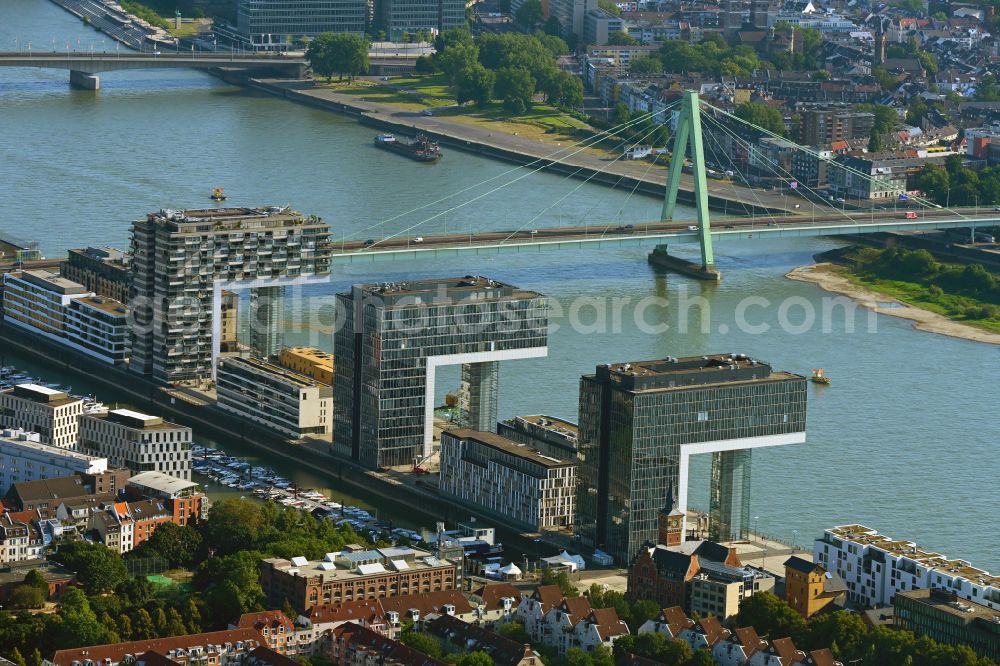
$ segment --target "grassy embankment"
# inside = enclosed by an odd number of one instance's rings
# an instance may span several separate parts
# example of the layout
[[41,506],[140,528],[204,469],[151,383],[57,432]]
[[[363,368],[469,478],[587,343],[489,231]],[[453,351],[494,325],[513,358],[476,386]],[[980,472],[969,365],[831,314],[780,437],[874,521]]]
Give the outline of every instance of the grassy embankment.
[[[499,102],[494,102],[482,110],[470,104],[459,107],[442,73],[422,76],[395,77],[388,81],[356,80],[352,83],[344,82],[319,83],[323,87],[370,102],[390,105],[398,109],[412,111],[433,110],[435,116],[448,118],[457,122],[479,126],[494,132],[521,136],[554,144],[573,143],[593,134],[593,129],[578,119],[546,104],[535,104],[526,114],[514,115],[504,110]],[[613,146],[615,155],[621,154],[617,140]],[[608,152],[594,148],[604,156]]]
[[925,250],[910,251],[906,250],[864,248],[845,253],[844,258],[849,264],[844,272],[845,277],[854,283],[923,309],[943,315],[950,319],[1000,333],[1000,278],[979,264],[967,265],[939,263]]

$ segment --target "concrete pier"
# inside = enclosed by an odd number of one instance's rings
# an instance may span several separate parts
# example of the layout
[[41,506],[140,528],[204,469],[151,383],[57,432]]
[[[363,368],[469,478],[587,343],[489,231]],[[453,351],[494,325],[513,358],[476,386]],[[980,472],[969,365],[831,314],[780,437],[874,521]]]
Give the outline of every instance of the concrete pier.
[[98,76],[77,70],[70,70],[70,83],[72,87],[87,90],[92,90],[96,91],[100,89],[100,79]]
[[649,263],[657,268],[674,272],[701,280],[712,281],[721,281],[721,273],[712,267],[707,267],[672,256],[668,254],[666,245],[658,245],[648,256]]

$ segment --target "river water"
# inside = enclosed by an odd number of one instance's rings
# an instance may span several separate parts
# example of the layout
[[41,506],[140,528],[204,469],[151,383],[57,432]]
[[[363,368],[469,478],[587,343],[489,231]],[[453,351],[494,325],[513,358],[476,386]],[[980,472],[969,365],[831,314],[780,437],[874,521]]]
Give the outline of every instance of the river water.
[[[996,572],[1000,569],[1000,491],[996,385],[1000,356],[996,347],[915,331],[904,320],[845,310],[815,286],[785,279],[783,274],[836,243],[825,239],[720,243],[716,262],[725,279],[716,286],[653,273],[642,250],[587,251],[454,259],[435,265],[402,262],[337,268],[331,285],[311,290],[291,311],[287,341],[331,346],[324,316],[335,292],[355,282],[480,273],[549,295],[558,307],[547,359],[510,362],[501,369],[501,416],[545,412],[577,420],[578,377],[600,363],[719,352],[744,352],[800,374],[822,366],[833,379],[831,387],[810,387],[808,444],[754,452],[752,510],[759,532],[806,544],[831,525],[858,522]],[[288,204],[329,221],[336,237],[377,238],[444,212],[419,230],[502,229],[576,223],[599,225],[654,219],[660,207],[655,199],[539,173],[460,208],[449,209],[523,174],[508,165],[449,150],[439,165],[418,165],[371,147],[372,133],[349,119],[233,88],[205,74],[177,69],[103,73],[100,93],[70,90],[67,71],[0,69],[0,233],[38,239],[49,257],[90,243],[126,247],[129,221],[159,208],[205,206],[211,186],[223,186],[234,205]],[[115,50],[113,45],[53,4],[40,0],[0,0],[0,50],[66,48]],[[706,506],[708,459],[695,460],[690,497],[694,505]],[[304,485],[330,489],[329,479],[264,460]],[[442,370],[437,382],[443,391],[458,384],[457,371]],[[465,194],[409,214],[404,213],[466,188]],[[337,497],[368,505],[334,488]],[[8,361],[36,367],[7,353]]]

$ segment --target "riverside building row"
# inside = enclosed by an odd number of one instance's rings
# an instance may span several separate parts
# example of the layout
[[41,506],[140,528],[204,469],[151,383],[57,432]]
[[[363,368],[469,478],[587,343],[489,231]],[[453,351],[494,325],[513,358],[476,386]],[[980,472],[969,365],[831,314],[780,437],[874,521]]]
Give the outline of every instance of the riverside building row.
[[532,531],[573,528],[575,513],[576,463],[544,455],[523,444],[519,444],[496,434],[465,429],[453,429],[441,434],[440,477],[439,486],[441,494],[466,504],[470,504]]
[[0,433],[0,496],[4,495],[15,483],[68,476],[76,473],[91,474],[102,474],[108,470],[108,459],[84,454],[80,452],[41,443],[39,434],[16,429],[5,428]]
[[899,594],[920,589],[939,589],[953,594],[958,598],[979,604],[1000,616],[1000,578],[973,566],[965,560],[950,559],[940,554],[922,549],[915,542],[893,539],[863,525],[846,525],[826,529],[822,538],[814,541],[813,552],[814,561],[843,578],[847,585],[848,599],[862,606],[892,605]]
[[70,348],[107,363],[123,363],[129,354],[130,340],[127,308],[123,303],[98,295],[79,284],[50,271],[40,269],[3,274],[2,316],[6,323]]

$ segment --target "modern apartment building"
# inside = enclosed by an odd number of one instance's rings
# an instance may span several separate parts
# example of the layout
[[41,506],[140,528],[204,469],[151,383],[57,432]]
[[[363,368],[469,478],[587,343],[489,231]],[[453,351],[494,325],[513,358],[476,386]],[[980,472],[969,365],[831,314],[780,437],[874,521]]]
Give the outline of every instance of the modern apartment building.
[[874,125],[874,114],[855,110],[851,105],[843,105],[815,107],[799,109],[801,141],[803,145],[814,146],[827,146],[836,141],[847,141],[870,136]]
[[578,437],[578,429],[577,424],[560,418],[546,415],[530,415],[528,416],[517,416],[497,424],[497,433],[508,439],[528,445],[544,455],[566,460],[575,460],[577,455]]
[[441,494],[465,504],[474,506],[532,531],[569,528],[573,526],[575,513],[576,463],[543,455],[524,444],[517,443],[493,433],[462,429],[444,431],[441,436],[440,475],[439,487]]
[[82,285],[89,291],[99,296],[112,299],[121,303],[129,303],[131,283],[130,257],[121,250],[110,247],[89,247],[82,249],[69,249],[67,260],[60,264],[60,274],[67,279]]
[[584,18],[584,28],[583,39],[585,44],[607,44],[611,35],[626,32],[624,19],[602,9],[586,11]]
[[[547,7],[547,17],[555,17],[559,22],[563,38],[574,34],[579,37],[584,34],[584,22],[587,12],[599,9],[597,0],[549,0]],[[511,0],[511,14],[515,13],[524,0]],[[542,8],[546,7],[544,2]]]
[[286,347],[281,350],[279,357],[279,363],[284,367],[297,373],[308,376],[317,381],[329,385],[333,385],[334,365],[334,358],[332,354],[320,350],[314,347]]
[[5,428],[0,433],[0,497],[4,496],[16,483],[69,476],[78,472],[88,474],[101,474],[108,470],[108,459],[101,457],[96,457],[72,450],[41,443],[38,434],[16,429]]
[[237,18],[234,35],[245,47],[257,50],[285,50],[291,47],[302,48],[303,37],[312,38],[327,32],[345,32],[363,34],[367,26],[368,6],[364,0],[238,0],[236,7]]
[[899,629],[913,632],[917,636],[928,636],[939,643],[968,646],[980,656],[1000,663],[1000,613],[979,603],[960,599],[955,593],[940,589],[921,589],[896,593],[895,599],[894,626]]
[[20,428],[26,431],[38,433],[40,443],[65,448],[74,447],[78,438],[78,418],[83,412],[83,400],[69,396],[64,392],[33,384],[22,384],[0,392],[0,427],[9,428]]
[[129,349],[128,314],[126,307],[120,302],[104,297],[97,296],[82,286],[45,269],[3,275],[3,317],[9,323],[108,363],[121,363],[127,358]]
[[893,605],[897,593],[923,589],[940,589],[955,594],[958,598],[980,604],[991,610],[1000,612],[1000,579],[964,560],[950,560],[940,554],[922,549],[911,541],[893,539],[863,525],[847,525],[825,529],[823,537],[814,541],[813,560],[838,575],[847,583],[849,599],[861,606]]
[[192,432],[191,428],[167,422],[161,418],[126,409],[116,409],[103,414],[90,414],[79,417],[79,447],[87,452],[106,457],[114,466],[127,468],[134,474],[149,471],[156,471],[181,479],[191,481],[191,454]]
[[455,28],[462,28],[466,26],[465,2],[461,0],[376,0],[375,6],[377,25],[385,31],[390,41],[402,41],[405,35],[413,36],[420,32],[436,34]]
[[710,517],[710,536],[717,542],[745,536],[749,528],[750,452],[752,448],[805,442],[806,379],[798,375],[774,370],[767,364],[738,353],[600,365],[595,374],[583,376],[580,385],[579,468],[577,510],[578,530],[585,545],[607,552],[619,563],[628,564],[645,543],[656,543],[659,512],[668,505],[686,515],[689,458],[693,454],[713,453]]
[[[286,207],[230,208],[179,211],[165,209],[133,222],[132,235],[134,319],[130,370],[167,382],[211,379],[214,374],[214,362],[221,346],[221,290],[254,289],[254,295],[268,296],[270,317],[279,318],[282,289],[289,286],[325,281],[329,273],[329,226],[314,216],[305,216]],[[258,350],[264,356],[278,352],[274,348]],[[279,343],[270,336],[263,336],[269,346]]]
[[219,360],[216,380],[217,404],[219,408],[266,427],[290,438],[299,439],[307,435],[323,435],[331,432],[333,415],[332,388],[303,375],[291,372],[279,366],[251,358],[229,357]]
[[316,605],[401,596],[416,593],[456,589],[458,585],[459,567],[456,563],[436,558],[429,553],[408,548],[386,548],[371,550],[349,547],[340,553],[329,553],[320,561],[310,561],[303,557],[296,557],[291,560],[276,558],[263,560],[260,565],[260,579],[269,607],[278,607],[286,600],[301,612]]
[[353,286],[352,292],[337,294],[338,316],[343,318],[335,334],[334,421],[333,451],[373,468],[411,464],[432,454],[435,372],[439,366],[463,364],[463,381],[469,388],[463,423],[487,424],[481,430],[495,429],[497,409],[496,385],[499,362],[547,355],[547,304],[545,296],[483,277],[472,276]]

